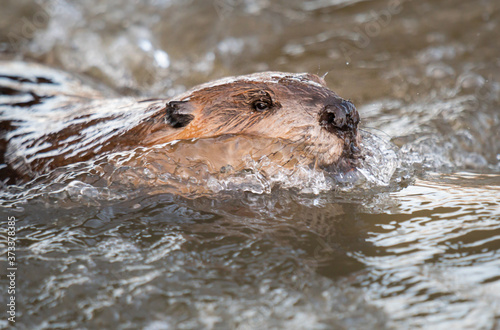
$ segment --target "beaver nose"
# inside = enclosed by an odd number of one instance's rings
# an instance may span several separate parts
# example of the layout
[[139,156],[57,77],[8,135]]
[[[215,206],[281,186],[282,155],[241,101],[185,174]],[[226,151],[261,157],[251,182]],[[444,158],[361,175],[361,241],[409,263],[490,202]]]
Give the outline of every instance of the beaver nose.
[[327,105],[322,112],[320,116],[320,122],[321,126],[325,128],[330,132],[334,133],[340,131],[356,131],[357,127],[359,123],[359,115],[354,105],[350,101],[342,100],[340,102],[336,102],[332,104]]

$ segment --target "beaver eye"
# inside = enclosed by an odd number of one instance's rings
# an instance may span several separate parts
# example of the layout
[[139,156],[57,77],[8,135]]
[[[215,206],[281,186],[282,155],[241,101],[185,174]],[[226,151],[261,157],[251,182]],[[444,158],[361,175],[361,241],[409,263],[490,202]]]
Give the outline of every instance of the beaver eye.
[[263,101],[257,101],[253,103],[253,107],[255,111],[261,112],[265,111],[271,107],[272,106],[268,103]]

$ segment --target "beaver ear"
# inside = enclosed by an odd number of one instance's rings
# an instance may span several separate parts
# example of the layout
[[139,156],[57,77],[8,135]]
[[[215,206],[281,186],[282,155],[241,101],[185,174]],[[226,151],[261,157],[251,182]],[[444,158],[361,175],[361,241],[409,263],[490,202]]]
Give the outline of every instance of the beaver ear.
[[191,114],[194,110],[194,108],[189,101],[171,101],[165,105],[167,106],[166,110],[166,115],[165,119],[168,124],[175,128],[181,128],[187,126],[195,117]]

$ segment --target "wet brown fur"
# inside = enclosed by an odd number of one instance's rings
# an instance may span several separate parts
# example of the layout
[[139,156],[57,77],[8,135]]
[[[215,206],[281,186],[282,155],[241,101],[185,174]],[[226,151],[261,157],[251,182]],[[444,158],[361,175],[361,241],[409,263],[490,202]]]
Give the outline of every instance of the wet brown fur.
[[[329,165],[336,162],[342,157],[354,158],[351,146],[344,141],[359,141],[357,129],[333,134],[321,127],[320,116],[326,105],[335,105],[344,100],[327,88],[323,80],[315,75],[306,74],[281,76],[272,81],[261,79],[238,79],[217,85],[202,86],[171,100],[161,99],[115,103],[102,98],[96,93],[97,98],[77,98],[77,91],[69,95],[57,95],[54,105],[61,109],[68,108],[68,116],[61,121],[66,125],[60,130],[40,133],[40,137],[30,141],[23,140],[22,134],[16,135],[17,124],[11,124],[10,132],[2,135],[20,140],[27,153],[17,156],[15,147],[9,148],[9,141],[4,139],[2,156],[9,167],[9,176],[14,170],[22,179],[30,178],[60,166],[93,159],[109,152],[132,149],[141,146],[151,146],[176,140],[196,139],[235,134],[279,139],[308,145],[304,150],[316,158],[316,165]],[[95,132],[99,138],[99,128],[120,120],[130,124],[131,114],[138,114],[141,118],[137,122],[113,129],[96,145],[96,140],[87,132],[95,127]],[[34,99],[43,100],[51,95],[39,95],[30,89]],[[264,111],[259,111],[258,104],[269,105]],[[263,73],[263,79],[277,73]],[[57,84],[57,79],[49,78],[53,83]],[[10,104],[7,109],[20,106]],[[18,126],[24,125],[20,120]]]

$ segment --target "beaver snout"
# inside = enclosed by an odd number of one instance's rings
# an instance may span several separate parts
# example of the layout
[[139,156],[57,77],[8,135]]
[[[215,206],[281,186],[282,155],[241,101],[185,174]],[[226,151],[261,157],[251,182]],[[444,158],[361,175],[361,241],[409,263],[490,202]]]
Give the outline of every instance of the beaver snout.
[[354,105],[350,101],[343,100],[330,104],[325,107],[320,114],[319,122],[321,126],[331,133],[338,135],[345,135],[341,132],[351,132],[354,134],[356,134],[358,123],[359,125],[359,115]]

